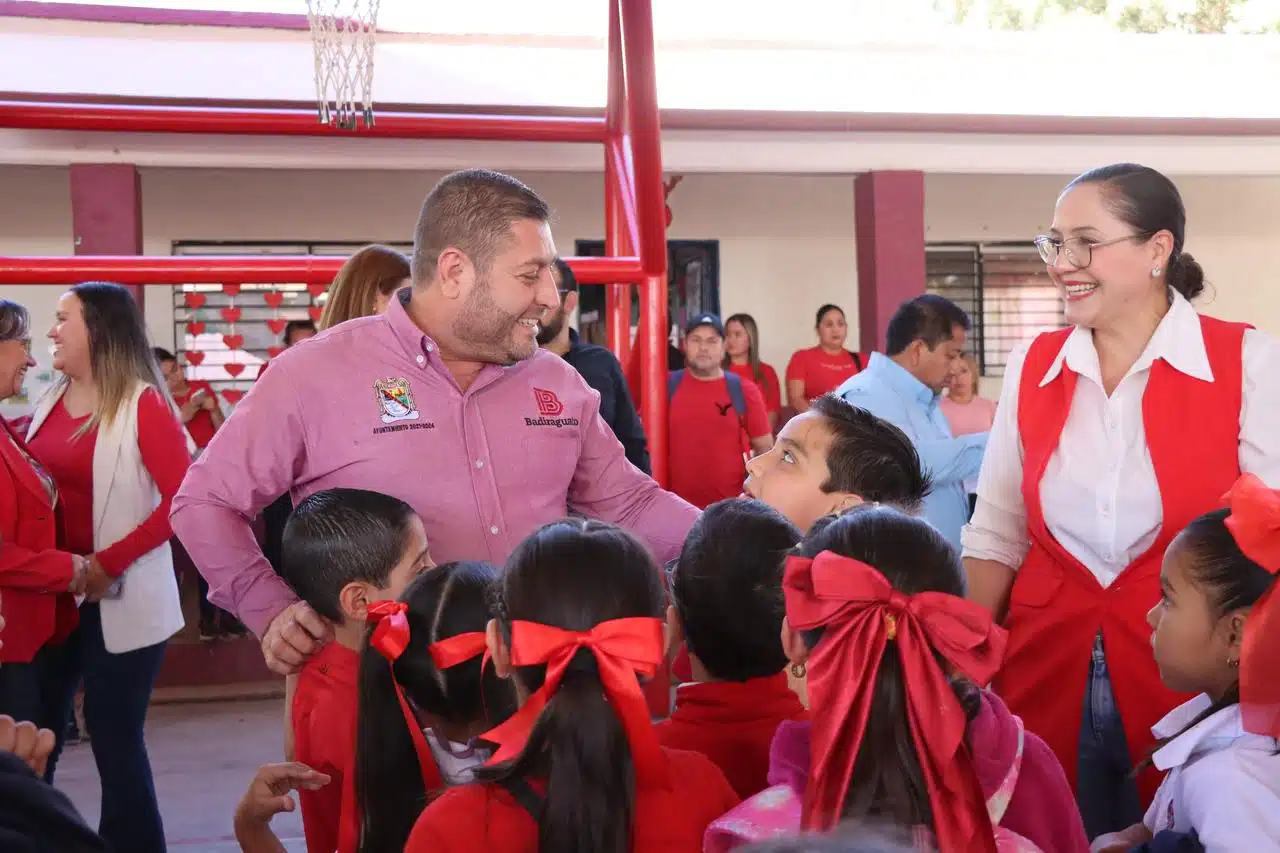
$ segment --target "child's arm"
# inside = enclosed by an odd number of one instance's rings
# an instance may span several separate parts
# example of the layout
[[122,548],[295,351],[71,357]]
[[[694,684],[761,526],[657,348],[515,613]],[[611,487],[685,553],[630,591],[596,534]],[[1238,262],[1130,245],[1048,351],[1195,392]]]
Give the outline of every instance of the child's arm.
[[1143,823],[1139,823],[1119,832],[1105,834],[1094,840],[1090,848],[1091,853],[1127,853],[1135,847],[1152,839],[1152,833]]
[[297,805],[288,792],[299,789],[316,790],[329,783],[329,777],[300,763],[267,764],[261,767],[236,809],[234,820],[234,833],[243,853],[288,853],[270,827],[270,821],[276,814],[293,811]]

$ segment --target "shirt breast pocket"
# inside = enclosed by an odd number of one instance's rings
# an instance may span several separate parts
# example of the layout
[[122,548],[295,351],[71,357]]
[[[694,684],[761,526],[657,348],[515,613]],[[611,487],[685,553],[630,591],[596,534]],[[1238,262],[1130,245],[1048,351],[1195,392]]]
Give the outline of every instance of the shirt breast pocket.
[[576,429],[570,428],[532,427],[520,444],[521,463],[515,467],[522,472],[520,486],[530,498],[537,493],[552,496],[558,501],[566,495],[578,464],[582,449],[581,433]]

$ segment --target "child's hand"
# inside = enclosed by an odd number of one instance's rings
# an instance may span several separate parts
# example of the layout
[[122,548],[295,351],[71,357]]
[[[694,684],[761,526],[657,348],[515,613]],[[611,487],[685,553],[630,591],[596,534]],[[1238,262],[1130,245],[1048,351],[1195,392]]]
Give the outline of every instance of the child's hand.
[[52,731],[38,728],[31,722],[16,722],[13,718],[6,715],[0,715],[0,752],[8,752],[14,754],[31,768],[38,776],[43,777],[49,757],[54,749],[56,738]]
[[1151,839],[1151,832],[1142,824],[1136,824],[1122,831],[1101,835],[1093,841],[1090,848],[1090,853],[1127,853],[1135,847]]
[[296,806],[290,792],[294,790],[314,791],[329,783],[330,777],[299,763],[264,764],[259,770],[236,809],[235,819],[237,824],[267,824],[276,814],[293,811]]

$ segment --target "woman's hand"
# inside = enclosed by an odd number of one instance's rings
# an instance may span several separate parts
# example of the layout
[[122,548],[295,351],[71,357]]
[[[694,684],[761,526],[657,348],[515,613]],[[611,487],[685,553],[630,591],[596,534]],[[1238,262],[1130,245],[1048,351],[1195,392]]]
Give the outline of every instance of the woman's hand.
[[1143,823],[1133,825],[1122,831],[1101,835],[1092,842],[1089,853],[1126,853],[1139,845],[1151,840],[1152,834]]
[[108,590],[118,579],[107,574],[95,556],[87,557],[87,574],[85,582],[84,594],[88,602],[98,602],[104,597]]
[[72,554],[73,566],[73,574],[68,587],[68,592],[74,595],[84,595],[86,590],[88,575],[89,563],[89,559],[81,555]]
[[54,749],[56,741],[54,733],[47,729],[39,729],[31,722],[16,722],[13,718],[6,715],[0,715],[0,752],[12,753],[28,765],[37,776],[43,777],[50,756]]

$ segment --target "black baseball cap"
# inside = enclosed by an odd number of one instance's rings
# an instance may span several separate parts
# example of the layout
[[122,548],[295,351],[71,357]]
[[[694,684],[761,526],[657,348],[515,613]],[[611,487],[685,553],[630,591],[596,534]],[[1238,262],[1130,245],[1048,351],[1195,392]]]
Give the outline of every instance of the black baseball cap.
[[724,336],[724,328],[722,322],[718,316],[713,313],[705,312],[695,315],[686,325],[684,331],[685,335],[691,334],[694,330],[704,326],[708,326],[712,328],[722,337]]

